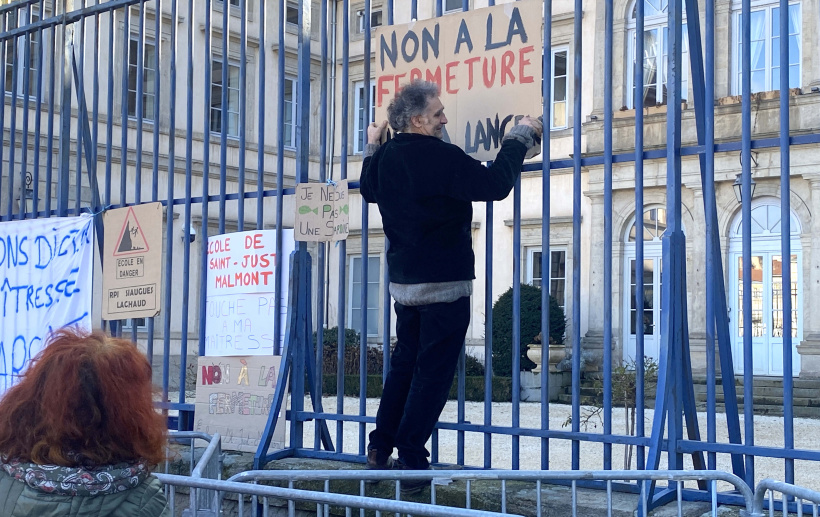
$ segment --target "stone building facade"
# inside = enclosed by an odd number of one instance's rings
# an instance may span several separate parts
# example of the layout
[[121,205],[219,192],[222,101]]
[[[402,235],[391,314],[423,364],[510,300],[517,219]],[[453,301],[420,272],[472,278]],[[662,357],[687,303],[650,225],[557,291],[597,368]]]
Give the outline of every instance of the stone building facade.
[[[223,29],[223,2],[214,0],[209,28],[200,2],[190,14],[182,1],[176,21],[164,1],[157,34],[155,8],[145,3],[143,36],[138,32],[139,12],[133,8],[127,28],[121,10],[114,16],[115,55],[109,54],[108,14],[101,15],[98,44],[91,23],[85,29],[82,49],[98,48],[99,68],[93,69],[94,51],[82,53],[86,101],[92,106],[94,80],[99,81],[97,175],[102,186],[107,168],[112,170],[111,202],[134,200],[137,171],[137,132],[143,130],[141,156],[142,201],[152,199],[153,130],[158,127],[160,153],[156,173],[159,199],[167,197],[168,174],[173,174],[174,198],[185,195],[185,141],[191,135],[191,195],[202,195],[204,178],[209,178],[208,194],[219,195],[220,170],[225,169],[227,193],[239,192],[240,156],[244,154],[245,191],[256,190],[258,153],[263,153],[265,190],[276,189],[278,160],[282,157],[284,186],[295,185],[298,89],[296,3],[286,2],[285,47],[279,48],[277,2],[268,2],[264,44],[259,40],[259,0],[248,0],[247,39],[242,41],[239,0],[229,0],[228,29]],[[551,172],[550,250],[541,248],[541,172],[525,172],[521,179],[521,281],[547,286],[568,313],[567,336],[580,333],[584,347],[600,357],[605,320],[603,308],[603,260],[613,260],[613,313],[614,361],[634,358],[633,304],[634,220],[641,213],[646,227],[646,312],[644,318],[649,355],[657,354],[660,290],[660,240],[665,224],[665,161],[654,159],[644,164],[645,207],[635,210],[634,163],[613,166],[613,257],[603,257],[603,166],[583,168],[580,256],[574,256],[572,236],[572,169],[556,169]],[[545,77],[552,82],[551,158],[557,161],[571,157],[573,132],[580,127],[582,154],[589,156],[603,153],[604,0],[585,0],[583,13],[575,13],[572,1],[554,0],[551,67]],[[329,2],[329,154],[320,157],[319,101],[320,95],[319,2],[313,2],[310,84],[310,177],[317,180],[320,161],[327,161],[329,175],[338,180],[345,161],[349,178],[357,181],[361,164],[364,74],[364,47],[364,1],[352,0],[348,14],[340,0]],[[810,302],[820,299],[820,161],[815,145],[794,145],[791,151],[792,246],[795,374],[820,376],[820,304]],[[779,149],[762,148],[754,150],[753,320],[756,374],[777,376],[782,370],[777,309],[779,286]],[[339,292],[343,291],[347,326],[359,329],[362,309],[371,317],[365,330],[371,343],[390,341],[384,330],[384,239],[377,208],[370,207],[367,279],[362,279],[361,197],[351,193],[351,235],[344,249],[328,247],[327,286],[314,285],[314,292],[326,288],[325,322],[338,324]],[[483,355],[486,289],[494,300],[513,284],[513,197],[494,204],[494,217],[489,224],[484,204],[474,205],[473,235],[476,260],[472,322],[467,338],[471,353]],[[792,135],[814,133],[820,125],[820,55],[817,51],[819,0],[798,0],[790,3],[790,109]],[[191,223],[198,237],[189,242],[190,261],[182,263],[188,237],[182,205],[166,215],[174,218],[173,264],[170,275],[174,291],[170,312],[173,344],[198,339],[200,261],[204,232],[201,206],[195,205]],[[693,366],[704,370],[704,208],[698,160],[689,156],[683,160],[683,194]],[[720,143],[740,140],[739,59],[739,1],[716,0],[716,138]],[[755,68],[752,114],[754,139],[776,137],[779,123],[779,99],[776,91],[777,2],[754,0],[752,9]],[[634,57],[634,0],[616,0],[614,7],[614,152],[634,150],[635,122],[631,73]],[[740,207],[731,188],[741,165],[736,151],[716,155],[718,213],[734,350],[740,342],[738,276]],[[664,148],[666,131],[664,42],[665,0],[645,0],[646,28],[644,130],[646,150]],[[146,82],[142,116],[138,117],[135,89],[121,96],[122,77],[136,85],[135,60],[140,44],[148,57],[159,47],[159,59],[144,60],[146,75],[160,74],[159,94]],[[237,203],[209,203],[207,234],[218,234],[220,216],[227,232],[239,228]],[[211,92],[222,92],[221,67],[228,66],[228,105],[204,101],[205,37],[211,38]],[[582,15],[581,121],[573,119],[575,48],[573,20]],[[21,162],[21,99],[13,109],[7,87],[5,121],[16,108],[18,115],[14,171],[33,167],[34,139],[29,137],[25,164]],[[293,226],[293,203],[286,197],[281,222],[276,220],[275,198],[265,199],[261,227]],[[696,145],[691,84],[687,77],[683,118],[683,145]],[[192,127],[186,127],[188,33],[195,49]],[[580,320],[572,320],[572,267],[581,261]],[[278,113],[276,92],[281,86],[286,91],[284,147],[277,148]],[[349,83],[342,83],[343,21],[350,23]],[[33,43],[55,51],[54,60],[62,64],[61,29]],[[47,74],[42,88],[44,105],[54,96],[59,117],[59,74],[53,84]],[[372,0],[371,24],[387,23],[385,0]],[[491,286],[485,285],[487,231],[493,232]],[[257,227],[255,199],[245,202],[244,230]],[[410,22],[409,2],[395,0],[394,23]],[[20,181],[12,199],[0,195],[0,213],[19,209]],[[419,18],[435,16],[434,0],[418,0]],[[260,60],[265,62],[264,112],[257,87]],[[4,126],[4,172],[9,170],[9,123]],[[442,0],[444,15],[461,10],[461,0]],[[169,95],[170,61],[177,65],[177,90]],[[168,170],[169,141],[173,138],[176,151],[176,170]],[[76,139],[78,106],[72,95],[72,138]],[[246,113],[244,150],[238,137],[241,110]],[[117,87],[110,108],[106,99],[109,76]],[[365,287],[371,295],[367,307],[362,307],[357,292]],[[79,199],[86,206],[92,195],[84,180]],[[549,252],[550,271],[540,271],[540,254]],[[244,44],[246,88],[238,83]],[[61,126],[54,124],[54,160],[57,156]],[[280,51],[285,57],[285,76],[280,78],[277,68]],[[138,336],[144,341],[149,327],[137,320]],[[40,168],[46,165],[44,135],[40,144]],[[76,148],[71,149],[72,182],[77,168]],[[487,6],[487,0],[470,0],[470,10]],[[181,278],[190,277],[190,291],[182,293]],[[350,138],[343,150],[341,128],[346,127]],[[45,169],[41,169],[39,191],[45,192]],[[182,314],[182,296],[189,300],[188,315]],[[346,264],[345,278],[338,278],[340,260]],[[7,56],[23,55],[19,43]],[[176,127],[171,131],[170,112],[176,111]],[[75,205],[75,188],[70,185],[70,207]],[[176,23],[176,49],[169,43]],[[109,122],[112,127],[112,142],[105,141]],[[154,101],[159,103],[158,118],[153,115]],[[53,3],[46,2],[47,15],[53,12]],[[350,111],[341,112],[345,97]],[[14,86],[22,95],[22,79]],[[122,131],[128,144],[123,153]],[[37,209],[44,209],[44,193]],[[48,71],[49,56],[41,68]]]

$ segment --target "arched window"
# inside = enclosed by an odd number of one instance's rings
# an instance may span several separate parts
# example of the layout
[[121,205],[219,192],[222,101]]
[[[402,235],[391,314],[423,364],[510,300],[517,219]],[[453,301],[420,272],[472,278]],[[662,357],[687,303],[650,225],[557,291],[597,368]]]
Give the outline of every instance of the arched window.
[[[643,91],[643,107],[659,106],[667,104],[667,93],[668,71],[667,59],[669,46],[668,41],[669,36],[668,25],[668,0],[644,0],[644,20]],[[627,96],[626,105],[630,108],[634,108],[634,77],[636,25],[636,5],[633,5],[628,22],[628,65],[626,69]],[[684,21],[682,39],[682,61],[683,65],[681,93],[681,99],[686,101],[688,93],[689,62],[687,32],[684,13]]]
[[[644,242],[660,240],[667,227],[666,218],[666,210],[662,208],[651,208],[645,210],[643,222],[644,236]],[[636,238],[636,226],[633,222],[628,235],[628,242],[635,242]]]
[[[751,233],[759,238],[764,236],[779,237],[781,233],[781,207],[776,204],[761,204],[752,208],[751,215]],[[731,238],[742,238],[742,218],[739,212],[733,224]],[[790,220],[790,233],[793,235],[801,233],[801,226],[797,218],[791,213]],[[775,243],[779,244],[779,240]]]

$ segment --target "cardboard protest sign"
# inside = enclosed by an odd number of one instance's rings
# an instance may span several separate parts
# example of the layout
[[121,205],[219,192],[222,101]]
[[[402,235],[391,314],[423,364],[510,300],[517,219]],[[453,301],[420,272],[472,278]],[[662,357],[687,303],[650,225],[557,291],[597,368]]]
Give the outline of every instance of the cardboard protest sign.
[[[194,430],[211,434],[218,432],[222,435],[222,449],[249,452],[256,452],[264,431],[273,401],[276,384],[280,374],[281,356],[227,357],[210,357],[204,356],[199,358],[195,410],[195,421]],[[285,445],[285,414],[287,402],[287,382],[284,389],[285,396],[269,449],[282,449]]]
[[90,330],[92,326],[91,316],[94,243],[93,216],[86,214],[77,217],[36,219],[0,223],[0,339],[0,396],[17,382],[31,361],[44,347],[51,332],[65,326],[74,326]]
[[402,86],[416,79],[431,80],[440,86],[441,98],[448,121],[444,138],[460,147],[477,159],[490,160],[495,157],[505,133],[522,117],[541,113],[542,41],[542,3],[537,0],[522,0],[514,2],[402,25],[377,27],[375,38],[375,99],[376,121],[386,120],[386,107]]
[[[272,355],[274,348],[274,323],[277,296],[281,301],[281,311],[282,333],[279,344],[284,344],[284,332],[287,320],[287,294],[289,274],[289,256],[294,249],[293,230],[283,230],[283,243],[281,257],[276,256],[276,230],[259,230],[211,236],[208,242],[208,255],[206,311],[206,355],[213,356],[250,355]],[[281,293],[275,291],[275,266],[282,259]]]
[[157,202],[106,211],[103,217],[105,229],[105,249],[103,253],[103,294],[102,315],[103,319],[112,320],[153,317],[159,314],[162,284],[162,204]]
[[301,183],[296,186],[295,241],[336,241],[346,239],[349,234],[349,215],[348,180],[342,180],[334,184],[308,183]]

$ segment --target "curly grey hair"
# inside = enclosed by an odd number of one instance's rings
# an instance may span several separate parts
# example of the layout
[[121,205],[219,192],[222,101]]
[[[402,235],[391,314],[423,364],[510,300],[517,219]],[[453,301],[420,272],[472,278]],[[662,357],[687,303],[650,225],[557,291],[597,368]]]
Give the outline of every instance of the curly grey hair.
[[423,114],[428,104],[429,100],[439,95],[439,86],[435,83],[418,79],[404,86],[390,103],[387,109],[389,123],[392,129],[397,132],[405,131],[409,128],[412,116],[417,116]]

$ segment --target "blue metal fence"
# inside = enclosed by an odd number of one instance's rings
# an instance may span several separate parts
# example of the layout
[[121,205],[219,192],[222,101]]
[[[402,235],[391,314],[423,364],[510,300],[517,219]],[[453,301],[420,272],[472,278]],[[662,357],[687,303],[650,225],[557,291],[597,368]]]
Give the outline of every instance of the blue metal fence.
[[[281,250],[285,199],[298,181],[346,179],[351,166],[349,121],[358,116],[349,105],[352,9],[349,0],[320,1],[318,12],[308,0],[268,4],[262,0],[145,0],[71,1],[20,0],[0,6],[0,58],[5,109],[0,110],[0,221],[73,215],[86,210],[98,215],[105,209],[160,200],[166,207],[163,324],[129,322],[132,339],[144,341],[149,357],[162,355],[163,408],[181,411],[180,427],[190,426],[193,407],[184,390],[189,349],[205,350],[207,236],[248,227],[276,227],[278,256]],[[741,152],[743,315],[752,315],[752,150],[776,149],[780,157],[780,192],[790,193],[790,147],[820,142],[816,129],[790,133],[789,37],[779,38],[779,134],[755,139],[752,128],[751,4],[743,0],[741,20],[741,135],[715,135],[715,2],[685,0],[687,31],[682,30],[684,1],[668,1],[669,50],[667,67],[665,148],[644,146],[644,37],[635,38],[634,79],[634,149],[615,150],[613,142],[613,43],[616,12],[613,0],[604,1],[603,149],[586,155],[581,137],[593,127],[584,120],[583,87],[593,66],[585,63],[583,11],[602,7],[574,0],[571,156],[554,158],[546,138],[540,162],[525,165],[524,172],[541,172],[541,271],[549,271],[551,176],[560,169],[572,170],[572,288],[569,341],[572,355],[572,430],[551,429],[548,376],[541,376],[541,427],[521,428],[518,376],[512,378],[511,424],[493,425],[492,387],[494,242],[492,201],[485,206],[485,394],[481,424],[466,421],[464,356],[458,365],[458,422],[441,422],[433,437],[433,460],[439,459],[438,430],[457,432],[457,463],[464,464],[467,433],[483,435],[484,468],[492,468],[492,437],[510,437],[512,469],[519,468],[521,437],[540,438],[540,468],[548,470],[551,447],[571,447],[572,469],[579,469],[583,443],[603,443],[602,468],[612,469],[612,444],[636,446],[638,468],[658,469],[662,452],[668,453],[669,469],[681,469],[684,453],[714,470],[718,454],[731,454],[733,471],[753,487],[756,456],[783,458],[785,482],[794,482],[794,460],[820,460],[820,452],[795,449],[792,348],[792,299],[783,295],[783,354],[784,446],[755,446],[752,317],[743,318],[744,433],[740,428],[717,211],[714,159],[721,154]],[[644,207],[644,163],[649,160],[665,160],[668,228],[663,238],[662,345],[653,429],[646,435],[644,405],[638,403],[636,436],[613,432],[612,366],[617,360],[613,332],[613,166],[634,164],[634,206]],[[312,246],[316,274],[305,276],[303,291],[317,296],[301,302],[315,306],[316,347],[309,332],[289,350],[294,356],[293,405],[289,417],[293,446],[283,454],[359,460],[365,452],[366,424],[375,420],[366,413],[368,288],[361,291],[360,392],[357,415],[344,415],[344,332],[347,322],[347,244]],[[695,417],[687,302],[686,240],[682,230],[682,158],[698,156],[705,218],[705,329],[707,390],[706,441],[701,440]],[[603,268],[603,433],[582,432],[582,269]],[[338,366],[336,406],[333,411],[303,410],[303,351],[315,351],[316,364],[322,364],[328,283],[337,285]],[[603,264],[582,264],[582,224],[583,176],[589,168],[603,166]],[[519,370],[522,187],[520,180],[513,192],[513,372]],[[553,3],[543,0],[543,98],[552,99]],[[363,106],[370,106],[371,0],[363,1]],[[683,141],[682,74],[689,65],[696,141]],[[730,443],[719,443],[716,437],[717,356],[719,360]],[[336,421],[334,448],[326,447],[318,424],[312,447],[302,444],[302,423]],[[781,257],[790,257],[790,195],[781,195]],[[399,8],[403,19],[419,19],[419,3],[386,1],[386,22],[392,24]],[[635,219],[636,278],[644,279],[644,231],[640,208]],[[388,344],[391,328],[387,268],[382,273],[382,341]],[[369,249],[368,204],[362,203],[361,274],[366,285]],[[636,361],[636,398],[641,402],[648,397],[643,361]],[[359,425],[356,455],[342,442],[346,423]],[[635,3],[636,34],[644,34],[644,1]],[[636,324],[636,357],[644,357],[644,327]],[[309,273],[308,245],[299,243],[296,251]],[[778,34],[789,35],[789,16],[779,16]],[[297,82],[287,100],[284,86],[289,73]],[[547,310],[541,317],[542,336],[550,335]],[[543,102],[544,121],[552,120],[552,102]],[[644,296],[635,297],[635,314],[644,314]],[[790,260],[782,260],[782,278],[791,279]],[[125,322],[99,322],[120,334]],[[688,36],[689,64],[682,59],[683,38]],[[322,387],[322,368],[315,368],[313,385]],[[177,401],[169,400],[173,380],[180,387]],[[282,289],[279,271],[286,264],[277,263],[276,290]],[[780,14],[789,11],[789,0],[779,0]],[[443,13],[443,0],[436,0],[433,15]],[[549,307],[547,287],[542,290],[542,307]],[[178,371],[169,360],[174,354],[181,357]],[[185,82],[176,80],[178,67],[186,72]],[[142,173],[150,173],[150,188],[144,187]],[[274,335],[286,333],[276,318]],[[389,346],[383,346],[385,364],[389,364]],[[698,9],[705,9],[703,32]],[[656,500],[674,496],[674,488]],[[372,115],[364,108],[364,125]]]

